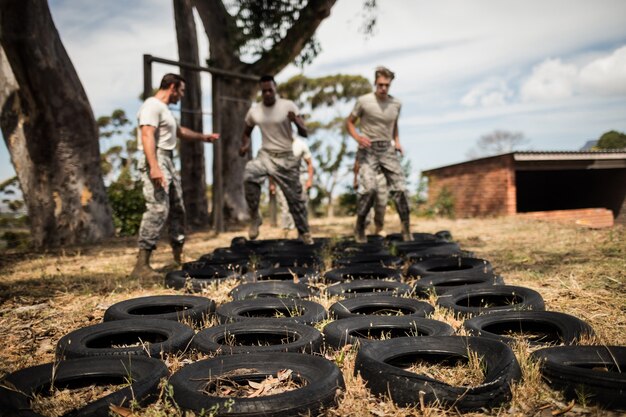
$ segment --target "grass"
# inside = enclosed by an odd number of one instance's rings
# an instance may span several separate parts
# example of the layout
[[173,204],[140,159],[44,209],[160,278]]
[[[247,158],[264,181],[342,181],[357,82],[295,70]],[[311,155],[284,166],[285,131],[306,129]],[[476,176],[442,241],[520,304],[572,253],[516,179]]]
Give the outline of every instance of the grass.
[[[579,317],[594,328],[596,336],[580,343],[615,345],[623,343],[626,332],[626,231],[623,227],[595,230],[566,225],[508,218],[493,219],[430,220],[413,219],[414,231],[427,232],[449,230],[461,247],[492,263],[507,284],[525,286],[538,291],[544,298],[547,310],[559,311]],[[161,282],[143,282],[128,277],[137,252],[134,239],[115,239],[100,245],[68,248],[44,253],[6,252],[0,256],[0,336],[4,346],[0,354],[0,377],[22,368],[53,361],[55,345],[62,336],[75,329],[101,322],[104,311],[111,305],[122,300],[150,295],[183,293],[164,288]],[[343,372],[347,389],[339,406],[326,412],[331,416],[407,416],[458,415],[456,411],[423,405],[407,408],[396,407],[391,401],[371,395],[360,376],[353,375],[356,350],[350,347],[337,351],[330,349],[323,354],[338,364]],[[465,414],[472,416],[500,415],[513,416],[544,415],[565,410],[568,405],[557,392],[551,391],[540,379],[537,364],[527,360],[531,348],[521,342],[514,347],[525,379],[513,387],[513,400],[503,407],[486,412]],[[243,230],[223,234],[216,238],[207,233],[190,234],[186,248],[187,259],[192,260],[219,247],[228,246],[233,237],[246,234]],[[159,399],[154,405],[135,411],[133,416],[144,417],[180,416],[190,417],[195,414],[181,410],[174,404],[167,384],[163,382]],[[325,219],[312,221],[313,236],[345,236],[351,233],[354,218],[338,218],[331,221]],[[203,293],[219,304],[230,301],[228,292],[239,283],[231,280],[206,289]],[[164,360],[172,372],[188,363],[211,356],[195,354],[167,355]],[[566,415],[611,415],[579,400]],[[450,323],[460,335],[462,321],[437,306],[432,318]],[[154,254],[153,266],[159,268],[171,263],[171,254],[165,242]],[[282,231],[263,224],[260,238],[280,238]],[[340,298],[321,295],[311,299],[328,307]],[[385,228],[390,232],[399,230],[399,223],[393,219]],[[205,325],[215,324],[211,318]]]

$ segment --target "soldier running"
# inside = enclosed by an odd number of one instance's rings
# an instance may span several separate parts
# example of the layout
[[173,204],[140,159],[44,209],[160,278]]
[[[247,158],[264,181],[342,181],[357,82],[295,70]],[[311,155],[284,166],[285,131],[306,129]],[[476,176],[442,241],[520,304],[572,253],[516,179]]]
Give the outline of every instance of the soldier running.
[[[388,187],[390,196],[394,202],[402,224],[402,238],[406,241],[412,240],[410,228],[410,222],[408,200],[406,193],[404,174],[400,162],[400,156],[403,152],[399,137],[398,122],[401,106],[400,101],[388,94],[391,82],[396,74],[384,67],[378,67],[375,72],[375,92],[364,95],[358,98],[354,108],[346,121],[346,126],[350,134],[358,143],[357,159],[360,169],[362,192],[358,195],[357,210],[357,217],[355,229],[355,241],[363,243],[367,241],[365,234],[366,217],[374,202],[377,187],[376,174],[379,170],[384,174]],[[360,118],[360,133],[356,130],[355,121]]]
[[302,196],[302,187],[299,177],[300,160],[294,156],[292,149],[293,136],[291,123],[295,124],[299,135],[303,137],[308,136],[304,122],[298,114],[299,110],[294,102],[277,97],[276,84],[272,76],[267,75],[260,78],[260,83],[262,98],[262,103],[251,107],[245,118],[245,127],[239,152],[240,156],[245,156],[251,149],[251,134],[256,124],[260,127],[262,135],[262,144],[257,156],[246,164],[244,175],[244,184],[245,196],[249,209],[251,221],[249,231],[249,237],[252,241],[257,238],[262,221],[259,209],[261,186],[269,175],[284,193],[300,239],[307,244],[313,244],[313,240],[309,231],[308,218],[306,204]]

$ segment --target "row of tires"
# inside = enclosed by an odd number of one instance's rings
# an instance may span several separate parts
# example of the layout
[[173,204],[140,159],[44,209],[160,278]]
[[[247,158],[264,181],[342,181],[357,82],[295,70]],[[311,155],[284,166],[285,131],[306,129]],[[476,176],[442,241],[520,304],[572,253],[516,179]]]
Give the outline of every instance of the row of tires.
[[[355,368],[373,393],[390,396],[399,405],[418,405],[420,400],[415,392],[423,392],[421,401],[468,410],[494,407],[510,398],[510,384],[520,378],[519,366],[508,344],[514,341],[506,334],[525,332],[539,337],[529,339],[531,344],[572,343],[593,334],[593,330],[585,323],[572,316],[544,310],[543,300],[537,292],[520,287],[484,284],[504,284],[487,261],[458,256],[420,258],[409,267],[413,276],[420,276],[425,292],[402,282],[399,265],[380,266],[381,260],[396,256],[384,251],[379,239],[364,245],[334,245],[345,252],[342,259],[360,257],[358,262],[352,262],[321,275],[316,268],[305,268],[302,274],[294,274],[294,266],[281,271],[278,263],[263,271],[238,271],[238,277],[247,276],[231,293],[235,301],[216,307],[214,302],[204,297],[178,296],[147,297],[118,303],[107,310],[104,323],[75,331],[63,337],[57,346],[58,368],[55,387],[64,385],[58,378],[66,371],[68,385],[77,379],[98,379],[98,371],[88,371],[90,361],[117,360],[125,368],[131,367],[128,354],[158,357],[165,352],[180,352],[191,348],[203,352],[221,354],[216,358],[187,365],[169,378],[178,405],[192,410],[213,410],[218,415],[293,415],[318,412],[338,400],[337,390],[345,389],[342,374],[335,364],[317,355],[325,346],[339,348],[348,344],[359,346]],[[624,366],[624,347],[603,347],[609,353],[586,356],[582,350],[599,347],[570,346],[575,349],[562,354],[561,347],[543,349],[534,353],[542,362],[542,371],[551,385],[569,395],[577,395],[582,385],[604,407],[623,408],[624,382],[620,373],[608,372],[581,377],[575,369],[585,365],[577,362],[573,369],[561,370],[578,354],[588,360],[590,368],[602,366],[611,371]],[[277,374],[286,368],[293,370],[301,384],[299,388],[285,393],[254,398],[231,399],[211,394],[205,376],[228,377],[243,382]],[[407,364],[419,360],[442,363],[467,360],[471,352],[483,358],[484,378],[479,385],[457,387],[405,370]],[[463,323],[469,337],[454,336],[454,330],[448,324],[425,318],[435,309],[426,302],[396,295],[428,295],[437,294],[437,304],[450,309],[459,317],[474,316]],[[33,388],[27,380],[36,367],[9,374],[4,385],[18,387],[21,394],[10,391],[8,406],[24,407],[23,396],[41,389],[45,381]],[[304,299],[316,294],[315,283],[336,282],[325,289],[328,295],[354,296],[331,305],[329,312],[334,320],[326,325],[321,333],[310,325],[327,319],[329,313],[320,305]],[[198,332],[173,320],[200,321],[214,313],[221,324]],[[251,243],[239,239],[230,246],[251,246],[257,255],[264,246],[263,241]],[[143,382],[133,393],[145,404],[152,396],[139,389],[151,385]],[[164,375],[155,363],[153,373],[157,380]],[[396,275],[374,277],[373,273],[382,270]],[[437,238],[427,238],[424,243],[446,243]],[[275,255],[284,249],[262,249]],[[75,415],[100,415],[93,410]],[[289,247],[292,243],[276,242],[277,246]],[[368,265],[367,259],[377,261],[376,266]],[[292,294],[297,286],[302,297]],[[138,346],[129,346],[138,340],[143,342]],[[83,376],[72,376],[72,369]]]

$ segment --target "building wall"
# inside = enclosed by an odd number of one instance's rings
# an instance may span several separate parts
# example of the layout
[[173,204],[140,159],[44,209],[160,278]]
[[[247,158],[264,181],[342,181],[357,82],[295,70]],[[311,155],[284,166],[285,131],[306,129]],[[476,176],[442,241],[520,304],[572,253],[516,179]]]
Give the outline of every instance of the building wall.
[[426,172],[429,182],[428,203],[431,205],[435,203],[445,187],[452,195],[456,217],[460,218],[511,215],[516,213],[516,200],[515,173],[512,155],[503,155],[495,157],[482,159],[462,164],[450,166]]

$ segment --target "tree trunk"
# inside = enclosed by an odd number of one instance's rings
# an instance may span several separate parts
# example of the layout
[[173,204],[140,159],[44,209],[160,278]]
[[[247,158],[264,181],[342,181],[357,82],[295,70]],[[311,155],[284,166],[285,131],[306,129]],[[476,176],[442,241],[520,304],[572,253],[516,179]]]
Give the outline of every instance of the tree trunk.
[[[330,15],[330,11],[336,0],[311,0],[299,11],[297,20],[287,31],[284,37],[269,50],[263,52],[257,61],[251,64],[244,63],[240,58],[236,39],[240,34],[235,19],[228,12],[222,0],[192,0],[201,19],[209,41],[210,65],[226,70],[250,75],[277,74],[298,56],[321,22]],[[213,92],[214,96],[213,105],[213,129],[220,132],[222,136],[214,150],[214,189],[219,182],[223,190],[223,201],[213,200],[214,211],[222,204],[225,223],[239,223],[248,219],[249,215],[243,192],[243,171],[248,158],[242,158],[238,155],[244,124],[245,115],[258,88],[257,83],[240,79],[220,77],[214,77]]]
[[[223,217],[225,225],[242,223],[249,219],[248,209],[243,190],[243,177],[245,166],[251,156],[240,157],[239,152],[244,126],[245,116],[252,103],[252,98],[258,87],[256,82],[220,77],[215,77],[214,82],[214,94],[217,94],[213,101],[218,103],[213,109],[219,108],[219,112],[214,115],[214,122],[221,135],[213,152],[221,152],[223,164],[219,171],[215,165],[213,170],[214,182],[222,180],[223,202]],[[214,200],[213,208],[220,207]]]
[[[114,234],[111,212],[102,178],[97,127],[88,99],[72,64],[61,42],[46,2],[2,0],[0,4],[0,41],[20,90],[12,91],[3,104],[2,128],[29,212],[33,243],[37,248],[94,242]],[[18,129],[23,128],[23,136]]]
[[[191,142],[182,140],[180,144],[181,170],[181,180],[188,227],[192,229],[199,229],[209,225],[208,204],[206,193],[206,184],[204,142]],[[179,60],[199,66],[198,47],[196,31],[191,0],[174,0],[174,10],[179,56]],[[182,100],[181,125],[199,132],[203,132],[202,103],[202,93],[200,72],[181,68],[181,74],[186,81],[186,93]]]

